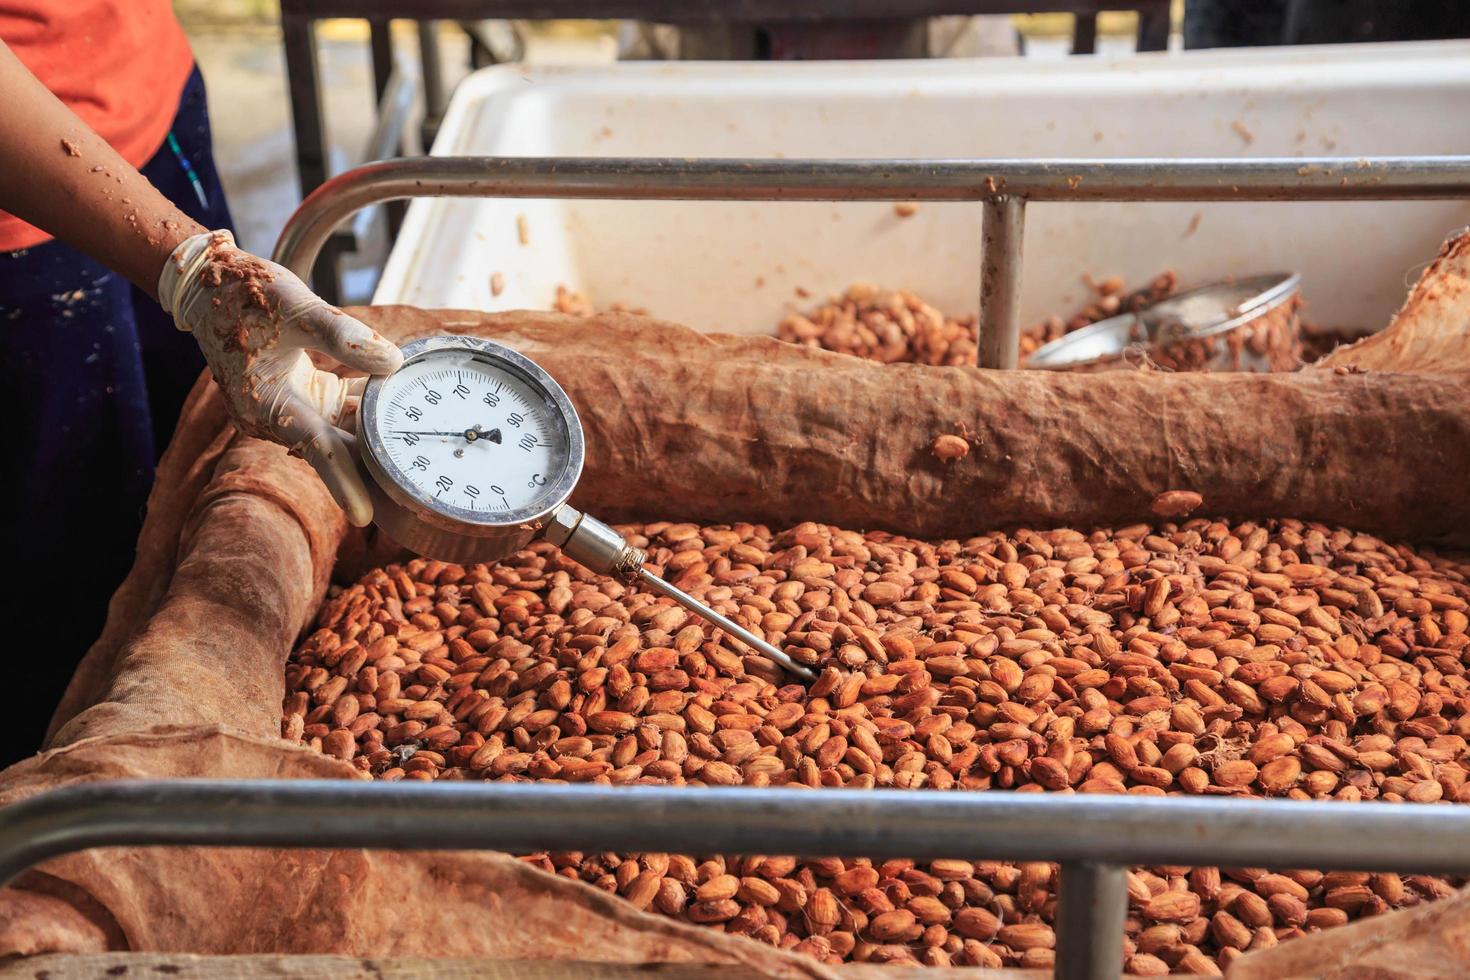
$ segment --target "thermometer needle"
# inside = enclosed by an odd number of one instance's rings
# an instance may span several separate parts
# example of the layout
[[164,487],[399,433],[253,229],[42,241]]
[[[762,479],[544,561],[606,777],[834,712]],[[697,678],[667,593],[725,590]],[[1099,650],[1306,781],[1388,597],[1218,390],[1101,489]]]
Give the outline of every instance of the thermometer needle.
[[412,435],[419,436],[456,436],[464,438],[468,441],[476,441],[482,439],[494,442],[498,444],[502,443],[502,436],[499,429],[493,429],[488,432],[482,431],[477,427],[466,430],[442,431],[409,431],[405,430],[395,431],[389,434],[396,436]]
[[678,604],[717,625],[755,651],[779,663],[789,671],[809,680],[816,680],[815,675],[807,668],[799,664],[786,654],[684,592],[643,567],[638,574],[639,581],[653,590],[673,600]]

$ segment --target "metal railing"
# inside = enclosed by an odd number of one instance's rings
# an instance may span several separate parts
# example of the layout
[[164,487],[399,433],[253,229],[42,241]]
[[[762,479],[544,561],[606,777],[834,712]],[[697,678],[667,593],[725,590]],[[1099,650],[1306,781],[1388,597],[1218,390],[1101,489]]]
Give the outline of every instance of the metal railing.
[[978,360],[981,367],[1015,368],[1019,358],[1021,253],[1027,202],[1332,201],[1470,199],[1470,155],[1355,158],[1039,160],[780,160],[617,158],[442,157],[391,160],[364,165],[330,179],[308,197],[287,222],[275,249],[276,260],[304,278],[333,229],[357,210],[383,201],[422,197],[468,197],[736,201],[891,201],[982,202],[983,210]]
[[[874,44],[872,51],[837,55],[828,47],[818,57],[921,56],[902,41],[911,35],[904,27],[934,16],[1066,12],[1074,14],[1073,54],[1095,52],[1098,15],[1104,11],[1134,10],[1138,16],[1136,50],[1165,51],[1170,33],[1169,0],[804,0],[796,5],[786,0],[516,0],[280,0],[282,46],[286,64],[299,183],[304,196],[326,181],[329,152],[316,27],[322,20],[345,18],[367,22],[379,128],[384,126],[395,67],[391,26],[394,20],[412,20],[417,30],[418,65],[414,75],[422,84],[424,113],[421,135],[423,146],[431,146],[448,103],[439,31],[445,21],[456,21],[469,37],[474,68],[494,60],[494,55],[480,27],[487,18],[504,21],[554,19],[625,19],[672,24],[693,31],[697,49],[721,51],[728,57],[756,57],[757,38],[800,52],[811,37],[841,33],[853,21],[860,37],[858,52]],[[317,291],[335,303],[339,290],[336,257],[359,246],[360,227],[330,243],[317,270]],[[389,210],[391,237],[396,237],[396,212]],[[367,155],[369,161],[389,154]]]
[[[60,790],[0,813],[0,874],[64,850],[119,843],[530,849],[605,849],[925,858],[942,857],[1060,861],[1057,978],[1094,980],[1119,976],[1127,901],[1124,868],[1137,863],[1470,873],[1470,809],[1379,803],[1356,804],[1250,800],[832,790],[806,794],[778,790],[465,785],[296,783],[103,784]],[[433,158],[377,162],[340,174],[308,197],[282,231],[275,259],[303,276],[335,226],[359,209],[382,201],[429,196],[741,201],[971,201],[983,203],[979,356],[981,367],[1017,366],[1021,248],[1027,202],[1470,199],[1470,156],[1423,157],[1151,160],[688,160],[584,158]]]
[[385,848],[411,850],[605,850],[930,859],[945,858],[1060,861],[1056,976],[1068,980],[1099,980],[1120,975],[1127,899],[1125,867],[1140,864],[1206,865],[1470,874],[1470,808],[1408,804],[1307,802],[1208,798],[833,789],[807,793],[784,789],[566,786],[542,784],[447,783],[421,784],[309,780],[142,780],[80,784],[43,793],[0,810],[0,884],[48,858],[94,847],[169,845],[295,848]]

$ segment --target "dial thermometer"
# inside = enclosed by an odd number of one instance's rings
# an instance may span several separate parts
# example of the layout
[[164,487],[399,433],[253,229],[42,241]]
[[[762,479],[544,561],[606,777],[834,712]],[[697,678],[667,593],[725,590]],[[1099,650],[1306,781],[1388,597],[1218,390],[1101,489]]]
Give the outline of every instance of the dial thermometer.
[[375,523],[395,541],[418,554],[455,563],[494,562],[522,549],[538,535],[558,546],[565,556],[594,571],[645,585],[718,626],[754,650],[808,680],[815,676],[781,651],[644,568],[643,550],[630,546],[614,529],[566,504],[582,473],[585,443],[578,415],[562,388],[533,361],[502,345],[472,337],[432,337],[414,341],[403,347],[404,363],[394,374],[370,378],[363,394],[358,418],[359,452],[371,479]]

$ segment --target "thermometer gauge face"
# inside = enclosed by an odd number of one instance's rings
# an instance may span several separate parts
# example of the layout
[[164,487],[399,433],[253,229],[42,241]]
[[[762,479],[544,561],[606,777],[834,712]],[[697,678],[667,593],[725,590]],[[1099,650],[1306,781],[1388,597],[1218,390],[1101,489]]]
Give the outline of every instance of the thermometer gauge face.
[[403,367],[389,376],[369,380],[358,415],[362,460],[382,494],[375,494],[375,521],[401,544],[426,556],[458,561],[499,559],[523,546],[554,510],[567,500],[580,475],[584,455],[581,427],[575,411],[561,387],[535,363],[504,346],[476,338],[437,336],[407,344]]

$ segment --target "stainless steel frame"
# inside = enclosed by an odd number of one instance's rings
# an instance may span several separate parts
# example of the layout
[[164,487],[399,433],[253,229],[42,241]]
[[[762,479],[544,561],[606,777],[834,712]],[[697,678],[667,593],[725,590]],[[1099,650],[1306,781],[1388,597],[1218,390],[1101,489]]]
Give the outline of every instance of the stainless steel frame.
[[361,166],[329,180],[307,198],[284,227],[275,251],[276,260],[304,277],[334,229],[357,210],[384,201],[418,197],[588,198],[642,200],[965,201],[984,202],[979,319],[979,362],[981,367],[1014,368],[1018,357],[1021,250],[1026,203],[1081,201],[1342,201],[1470,198],[1470,156],[1348,158],[1045,160],[698,160],[627,158],[446,157],[390,160]]
[[645,850],[702,853],[1040,860],[1061,861],[1057,977],[1073,980],[1117,977],[1121,971],[1127,864],[1170,864],[1470,873],[1470,808],[1384,803],[1358,804],[1200,798],[859,790],[800,793],[778,789],[566,786],[543,784],[444,783],[424,784],[321,781],[143,780],[79,784],[51,791],[0,809],[0,884],[40,861],[92,847],[164,845],[194,846],[540,850]]
[[[0,810],[0,881],[45,858],[89,847],[127,845],[644,850],[1052,860],[1061,862],[1057,978],[1095,980],[1119,976],[1127,900],[1123,869],[1130,864],[1188,864],[1470,873],[1470,808],[1252,800],[837,790],[797,794],[779,790],[476,784],[405,785],[296,781],[139,782],[87,784],[56,790]],[[334,228],[359,209],[379,202],[425,196],[482,196],[664,200],[983,201],[983,234],[980,359],[983,367],[1014,367],[1019,329],[1017,305],[1025,204],[1073,201],[1201,201],[1470,199],[1470,156],[1351,159],[1051,160],[734,160],[442,158],[385,161],[350,170],[317,188],[289,221],[276,247],[276,260],[305,276]]]

